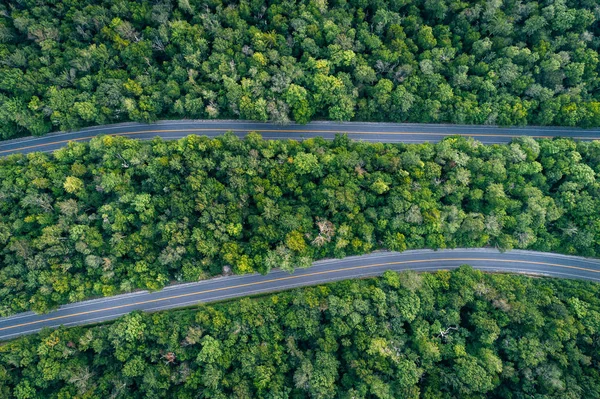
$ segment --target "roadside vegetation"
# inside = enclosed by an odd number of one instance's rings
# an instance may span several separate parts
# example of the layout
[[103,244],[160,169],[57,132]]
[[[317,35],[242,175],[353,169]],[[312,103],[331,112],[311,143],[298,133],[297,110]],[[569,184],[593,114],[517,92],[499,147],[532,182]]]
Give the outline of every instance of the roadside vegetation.
[[230,266],[234,273],[267,272],[274,267],[289,271],[308,266],[317,259],[367,253],[382,248],[401,252],[406,249],[468,247],[523,248],[589,256],[600,254],[600,187],[597,176],[600,171],[600,143],[559,139],[538,141],[521,137],[506,145],[485,146],[474,140],[454,137],[435,144],[370,144],[350,141],[345,135],[333,140],[267,141],[252,133],[244,141],[231,134],[213,139],[195,136],[168,143],[158,138],[148,143],[109,135],[94,139],[90,144],[72,144],[52,154],[11,155],[0,160],[0,313],[4,315],[26,310],[45,311],[58,305],[100,295],[111,295],[139,288],[157,290],[172,281],[194,281],[222,273],[223,266]]
[[88,398],[220,398],[374,398],[441,399],[464,398],[514,399],[537,398],[555,399],[600,397],[600,375],[597,365],[600,361],[600,284],[556,279],[536,279],[522,276],[484,274],[465,266],[456,270],[425,274],[387,272],[382,278],[354,280],[278,293],[256,299],[243,299],[196,309],[149,314],[133,313],[105,326],[50,330],[0,345],[0,397],[21,399]]
[[340,0],[208,1],[188,0],[64,0],[18,0],[0,4],[0,138],[6,138],[129,120],[150,121],[160,118],[237,118],[285,123],[291,120],[303,123],[313,119],[468,123],[466,124],[600,126],[599,68],[600,10],[596,0],[511,1],[491,0]]

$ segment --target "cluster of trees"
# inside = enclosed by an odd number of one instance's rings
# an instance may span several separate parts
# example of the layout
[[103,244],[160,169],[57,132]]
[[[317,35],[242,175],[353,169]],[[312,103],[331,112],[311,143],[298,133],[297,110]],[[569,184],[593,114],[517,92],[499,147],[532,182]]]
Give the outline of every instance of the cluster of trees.
[[499,0],[339,0],[328,2],[324,0],[206,0],[67,0],[22,0],[0,4],[0,133],[4,138],[27,133],[42,134],[53,129],[72,129],[87,125],[129,120],[148,121],[158,118],[240,118],[285,123],[292,119],[303,124],[312,119],[441,122],[480,124],[516,124],[600,126],[599,68],[600,18],[596,0],[503,1]]
[[132,313],[107,326],[50,330],[0,346],[0,395],[5,398],[29,399],[110,398],[114,399],[147,398],[320,398],[441,399],[464,398],[516,399],[537,398],[555,399],[600,398],[600,284],[505,275],[486,275],[465,265],[457,270],[426,274],[386,272],[382,278],[349,281],[275,294],[257,299],[244,299],[197,309],[151,314]]
[[25,310],[45,311],[59,304],[141,288],[155,290],[172,281],[193,281],[221,273],[226,264],[236,273],[267,272],[276,266],[286,270],[309,266],[314,259],[367,253],[379,248],[400,251],[410,248],[482,247],[525,248],[591,256],[600,255],[600,142],[577,142],[567,139],[539,140],[521,137],[506,145],[486,146],[471,139],[452,137],[435,144],[371,144],[350,141],[347,136],[338,136],[333,142],[319,138],[302,141],[266,141],[254,133],[241,140],[231,133],[214,139],[192,136],[168,143],[156,137],[151,143],[110,136],[97,137],[88,144],[74,143],[51,154],[38,153],[13,155],[0,159],[0,313],[4,315]]

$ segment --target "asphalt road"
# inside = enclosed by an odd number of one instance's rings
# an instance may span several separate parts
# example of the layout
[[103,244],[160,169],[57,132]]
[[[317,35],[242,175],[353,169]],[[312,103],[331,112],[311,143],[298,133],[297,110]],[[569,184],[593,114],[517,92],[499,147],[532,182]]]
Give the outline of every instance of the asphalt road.
[[251,131],[257,131],[266,139],[304,139],[314,137],[334,138],[336,133],[347,133],[352,139],[375,142],[435,142],[451,135],[459,135],[472,137],[486,144],[505,143],[515,137],[525,135],[537,138],[554,137],[558,136],[584,140],[600,139],[600,129],[585,129],[545,127],[525,127],[507,128],[491,126],[373,123],[351,122],[344,123],[324,122],[313,122],[306,125],[293,124],[282,126],[269,123],[215,120],[179,120],[175,121],[161,121],[151,124],[128,123],[87,128],[74,132],[63,132],[50,134],[40,137],[30,137],[0,142],[0,156],[15,153],[25,153],[37,151],[50,152],[64,146],[70,141],[78,141],[85,142],[98,135],[107,134],[119,135],[146,140],[159,136],[165,139],[178,139],[191,134],[204,135],[211,137],[232,131],[239,136],[244,136]]
[[403,270],[430,271],[455,268],[466,263],[486,272],[505,272],[524,273],[556,277],[600,281],[600,260],[519,250],[503,253],[490,249],[456,249],[435,251],[427,250],[406,251],[402,253],[382,252],[361,256],[315,262],[312,268],[297,270],[292,274],[276,270],[266,275],[257,274],[216,278],[200,282],[174,285],[157,292],[144,291],[70,304],[48,314],[39,315],[32,312],[23,313],[0,319],[0,341],[36,332],[45,327],[69,326],[95,323],[114,319],[135,310],[156,311],[250,295],[324,283],[332,281],[378,275],[387,270]]

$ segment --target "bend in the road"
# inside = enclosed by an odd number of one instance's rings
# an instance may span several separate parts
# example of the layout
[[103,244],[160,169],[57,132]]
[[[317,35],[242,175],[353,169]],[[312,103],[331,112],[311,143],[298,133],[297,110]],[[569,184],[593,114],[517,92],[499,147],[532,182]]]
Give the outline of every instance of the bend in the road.
[[0,156],[38,151],[51,152],[66,145],[70,142],[86,142],[99,135],[108,134],[148,140],[158,136],[164,139],[177,139],[193,134],[215,137],[229,131],[241,137],[252,131],[259,132],[266,139],[296,139],[300,140],[315,137],[323,137],[327,139],[333,139],[337,133],[345,133],[355,140],[379,142],[418,142],[438,141],[448,136],[456,135],[472,137],[486,144],[505,143],[518,136],[528,136],[536,138],[559,137],[566,137],[583,140],[600,139],[600,129],[583,129],[556,127],[510,127],[458,125],[412,124],[356,122],[312,122],[306,125],[291,124],[283,126],[271,123],[223,120],[166,120],[150,124],[126,123],[85,128],[78,131],[53,133],[38,137],[27,137],[0,142]]
[[287,289],[347,279],[379,275],[388,270],[400,271],[405,270],[430,271],[455,268],[465,263],[483,271],[525,273],[556,277],[582,279],[600,282],[600,260],[527,251],[514,251],[502,253],[491,249],[456,249],[435,251],[427,250],[406,251],[402,253],[379,252],[368,255],[328,260],[316,262],[311,268],[296,270],[292,275],[277,269],[266,275],[257,274],[219,278],[193,283],[175,285],[157,292],[144,291],[66,305],[51,313],[40,315],[28,312],[0,319],[0,339],[8,339],[37,332],[45,327],[81,325],[111,320],[135,310],[156,311]]

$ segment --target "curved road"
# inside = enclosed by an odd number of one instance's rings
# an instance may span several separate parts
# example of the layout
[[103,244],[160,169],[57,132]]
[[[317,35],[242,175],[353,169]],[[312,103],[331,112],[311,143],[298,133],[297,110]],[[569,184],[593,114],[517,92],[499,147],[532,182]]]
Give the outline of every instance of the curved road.
[[52,133],[41,137],[30,137],[0,142],[0,156],[16,153],[40,152],[51,152],[65,145],[70,141],[78,141],[85,142],[98,135],[107,134],[119,135],[146,140],[159,136],[165,139],[178,139],[191,134],[205,135],[211,137],[230,131],[242,137],[251,131],[257,131],[266,139],[304,139],[314,137],[334,138],[336,133],[347,133],[351,139],[378,142],[415,142],[438,141],[448,136],[457,135],[472,137],[486,144],[505,143],[516,137],[525,135],[537,138],[558,137],[567,137],[583,140],[600,139],[600,129],[587,130],[571,128],[541,127],[526,127],[504,128],[492,126],[415,124],[373,123],[351,122],[344,123],[326,122],[313,122],[306,125],[291,124],[283,126],[267,123],[240,121],[210,120],[178,120],[176,121],[161,121],[151,124],[129,123],[86,128],[75,132]]
[[557,277],[600,281],[600,260],[519,250],[503,253],[490,249],[456,249],[435,251],[427,250],[406,251],[402,253],[382,252],[361,256],[315,262],[311,268],[297,270],[292,274],[276,270],[266,275],[257,274],[216,278],[204,281],[170,286],[158,292],[144,291],[70,304],[48,314],[39,315],[32,312],[23,313],[0,319],[0,339],[4,340],[36,332],[45,327],[69,326],[94,323],[113,319],[135,310],[156,311],[244,296],[339,280],[379,275],[388,270],[403,270],[430,271],[455,268],[466,263],[478,269],[490,272],[515,272]]

